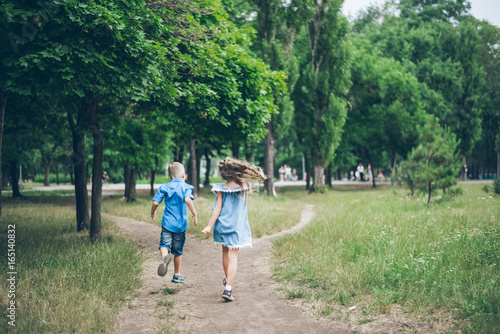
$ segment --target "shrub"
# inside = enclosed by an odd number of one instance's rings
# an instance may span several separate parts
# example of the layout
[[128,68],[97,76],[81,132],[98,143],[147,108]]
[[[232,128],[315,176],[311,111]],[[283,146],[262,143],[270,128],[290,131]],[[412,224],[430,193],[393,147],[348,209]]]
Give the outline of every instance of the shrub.
[[500,194],[500,177],[496,177],[494,180],[494,190],[495,194]]

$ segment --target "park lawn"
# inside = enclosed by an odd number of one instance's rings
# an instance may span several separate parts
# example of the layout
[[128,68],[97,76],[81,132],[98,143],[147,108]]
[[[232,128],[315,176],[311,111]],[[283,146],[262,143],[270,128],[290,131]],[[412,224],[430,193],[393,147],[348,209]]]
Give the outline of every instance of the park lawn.
[[410,198],[406,189],[346,190],[330,191],[327,195],[315,194],[306,197],[307,202],[314,204],[316,215],[311,224],[298,233],[285,236],[274,242],[273,251],[275,279],[285,283],[283,287],[290,298],[304,298],[310,301],[318,301],[323,315],[335,318],[352,305],[362,305],[360,312],[370,318],[382,313],[390,313],[393,306],[399,304],[406,312],[431,315],[440,311],[450,312],[458,327],[465,332],[500,332],[500,230],[499,221],[500,213],[499,196],[485,193],[479,185],[461,185],[463,195],[450,200],[436,199],[428,208],[423,195]]
[[[253,237],[258,238],[276,233],[291,227],[299,222],[304,203],[300,199],[302,192],[290,191],[285,191],[284,194],[291,194],[274,198],[270,198],[265,195],[263,190],[259,190],[249,196],[248,205],[248,215]],[[129,203],[123,201],[121,195],[115,195],[103,197],[102,208],[103,212],[118,216],[129,217],[137,220],[154,223],[161,227],[161,219],[165,205],[162,203],[157,210],[157,222],[153,222],[150,217],[150,213],[152,202],[152,196],[144,192],[138,192],[137,202]],[[215,195],[211,193],[209,188],[202,188],[194,202],[198,217],[198,224],[195,228],[192,224],[193,220],[188,209],[189,227],[187,231],[191,234],[203,239],[211,238],[211,236],[202,235],[201,230],[207,225],[212,213],[212,209],[215,199]]]
[[[94,244],[89,243],[89,233],[76,233],[74,197],[45,196],[31,196],[22,200],[14,200],[4,196],[0,233],[2,240],[7,241],[7,230],[10,225],[15,225],[15,268],[17,275],[15,298],[16,306],[16,327],[10,327],[7,322],[8,285],[0,284],[0,302],[2,321],[0,327],[1,333],[107,333],[112,331],[119,310],[130,291],[140,285],[141,255],[133,244],[123,238],[114,224],[106,219],[102,221],[102,238]],[[0,273],[0,279],[5,283],[7,278],[7,242],[1,242],[4,247],[4,256],[0,257],[0,264],[3,269]]]

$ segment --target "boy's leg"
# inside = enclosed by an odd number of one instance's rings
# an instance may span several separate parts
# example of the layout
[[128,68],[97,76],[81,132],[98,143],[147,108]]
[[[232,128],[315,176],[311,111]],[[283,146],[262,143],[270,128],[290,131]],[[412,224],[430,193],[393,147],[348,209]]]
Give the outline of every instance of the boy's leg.
[[182,259],[182,255],[180,256],[174,256],[174,274],[180,274],[181,264]]
[[160,250],[161,258],[162,258],[157,271],[159,276],[165,276],[168,270],[168,266],[172,259],[172,258],[169,254],[169,248],[172,243],[172,239],[171,232],[162,227],[162,231],[161,235],[159,248]]
[[179,283],[185,283],[185,278],[180,275],[181,264],[182,260],[183,248],[185,240],[185,231],[180,233],[172,233],[172,244],[171,251],[174,256],[174,274],[172,282]]
[[169,253],[168,248],[164,247],[162,247],[160,248],[160,252],[161,258],[162,258],[168,255]]

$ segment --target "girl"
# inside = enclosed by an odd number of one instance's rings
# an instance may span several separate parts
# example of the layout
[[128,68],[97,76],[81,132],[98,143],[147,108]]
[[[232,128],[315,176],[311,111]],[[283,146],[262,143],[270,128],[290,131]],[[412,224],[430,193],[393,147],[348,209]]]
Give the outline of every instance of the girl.
[[252,246],[252,238],[247,213],[247,205],[248,193],[252,191],[252,187],[249,182],[252,180],[262,180],[266,179],[261,169],[247,162],[227,157],[225,160],[220,161],[218,165],[220,176],[227,182],[224,184],[220,183],[213,186],[212,191],[217,195],[213,208],[213,213],[207,226],[201,232],[208,235],[214,226],[213,238],[216,244],[222,245],[222,262],[225,274],[223,282],[225,288],[221,297],[227,301],[232,301],[235,299],[232,293],[232,285],[237,269],[238,249]]

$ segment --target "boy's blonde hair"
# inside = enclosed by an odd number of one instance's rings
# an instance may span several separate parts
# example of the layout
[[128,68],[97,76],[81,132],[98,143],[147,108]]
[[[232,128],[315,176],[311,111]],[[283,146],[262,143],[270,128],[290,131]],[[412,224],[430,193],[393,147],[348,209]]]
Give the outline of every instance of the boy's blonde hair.
[[225,159],[220,161],[218,165],[220,176],[228,182],[233,181],[239,185],[240,187],[247,186],[251,192],[252,189],[249,181],[253,180],[262,181],[267,178],[263,173],[262,169],[246,161],[240,160],[233,158],[228,157]]
[[173,163],[169,165],[168,169],[170,178],[182,178],[183,174],[185,174],[185,169],[183,165],[181,163],[177,162],[173,162]]

